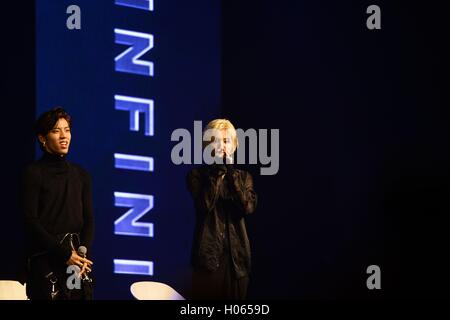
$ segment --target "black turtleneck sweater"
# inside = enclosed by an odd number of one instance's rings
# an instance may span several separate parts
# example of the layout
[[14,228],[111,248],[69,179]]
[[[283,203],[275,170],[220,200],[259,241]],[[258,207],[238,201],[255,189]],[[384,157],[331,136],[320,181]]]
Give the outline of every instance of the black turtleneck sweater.
[[65,157],[45,153],[42,158],[27,167],[24,172],[23,179],[23,203],[26,227],[30,242],[30,254],[46,251],[54,254],[64,262],[70,258],[71,250],[60,245],[56,236],[67,233],[80,233],[80,239],[81,245],[87,246],[89,255],[93,236],[94,227],[92,201],[91,180],[89,174],[79,166],[67,161]]

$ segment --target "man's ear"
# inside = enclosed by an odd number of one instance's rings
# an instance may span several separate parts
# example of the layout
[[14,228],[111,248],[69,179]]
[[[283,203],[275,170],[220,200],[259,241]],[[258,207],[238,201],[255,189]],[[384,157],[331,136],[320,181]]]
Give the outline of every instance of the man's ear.
[[38,135],[38,137],[39,141],[43,144],[46,140],[46,138],[42,135]]

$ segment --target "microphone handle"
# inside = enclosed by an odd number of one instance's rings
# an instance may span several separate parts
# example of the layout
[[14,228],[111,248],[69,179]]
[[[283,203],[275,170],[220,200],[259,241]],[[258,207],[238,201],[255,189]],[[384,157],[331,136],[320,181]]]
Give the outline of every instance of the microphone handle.
[[[82,280],[86,280],[90,281],[90,279],[87,274],[89,272],[87,271],[86,271],[83,276]],[[79,255],[83,258],[86,258],[86,254],[85,253],[83,254],[80,253]]]

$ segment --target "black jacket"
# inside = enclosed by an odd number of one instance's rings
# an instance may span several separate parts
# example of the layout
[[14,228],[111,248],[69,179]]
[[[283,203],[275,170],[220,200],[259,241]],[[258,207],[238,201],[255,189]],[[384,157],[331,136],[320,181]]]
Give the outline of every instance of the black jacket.
[[192,252],[192,263],[194,267],[214,271],[219,267],[220,260],[225,250],[229,250],[231,256],[233,269],[237,278],[247,276],[250,272],[251,252],[244,219],[246,215],[253,213],[256,207],[257,197],[253,187],[253,181],[251,175],[246,171],[234,169],[231,165],[211,165],[195,168],[189,172],[187,178],[187,186],[194,200],[196,212],[196,219]]

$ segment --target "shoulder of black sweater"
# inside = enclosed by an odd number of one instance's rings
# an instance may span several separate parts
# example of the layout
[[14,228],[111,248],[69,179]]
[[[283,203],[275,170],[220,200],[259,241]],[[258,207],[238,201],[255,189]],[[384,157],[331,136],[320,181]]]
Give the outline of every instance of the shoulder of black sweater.
[[84,169],[84,168],[77,164],[72,162],[69,162],[70,167],[72,167],[77,174],[78,176],[84,184],[91,185],[92,185],[92,181],[91,176],[88,171]]
[[65,157],[59,157],[45,153],[41,158],[27,165],[23,170],[22,174],[25,178],[32,177],[36,178],[40,176],[42,168],[47,166],[48,164],[61,162],[62,163],[66,163],[76,170],[79,175],[83,178],[89,180],[91,179],[90,174],[83,167],[76,163],[70,161]]
[[36,179],[40,178],[41,174],[41,168],[42,166],[36,161],[34,162],[29,164],[23,168],[22,173],[22,178],[24,179],[28,179],[33,178],[31,179]]
[[49,165],[49,164],[56,163],[60,163],[67,162],[65,157],[62,157],[50,154],[46,152],[44,152],[40,158],[29,164],[25,166],[23,170],[23,174],[27,176],[40,174],[42,168]]
[[31,163],[30,163],[25,166],[23,170],[24,173],[31,173],[37,171],[41,166],[38,161],[36,161]]
[[78,164],[71,162],[69,162],[70,166],[71,166],[76,170],[80,173],[79,174],[83,176],[83,177],[90,178],[90,175],[88,171],[83,168],[83,167]]

